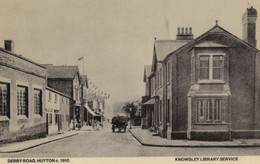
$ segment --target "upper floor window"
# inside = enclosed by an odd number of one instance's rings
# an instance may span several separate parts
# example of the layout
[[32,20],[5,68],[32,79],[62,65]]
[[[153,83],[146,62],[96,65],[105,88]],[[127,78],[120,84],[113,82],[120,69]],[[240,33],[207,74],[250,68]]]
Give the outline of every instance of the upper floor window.
[[224,54],[205,54],[199,56],[199,79],[202,80],[207,80],[211,81],[218,80],[224,80]]
[[17,114],[19,115],[23,115],[28,116],[28,88],[26,87],[21,86],[17,86]]
[[59,95],[55,94],[55,103],[59,102],[58,101],[58,96]]
[[52,97],[52,93],[50,91],[49,94],[49,100],[47,101],[51,102]]
[[170,62],[168,60],[167,65],[167,69],[166,69],[167,71],[166,78],[168,84],[170,81]]
[[42,91],[38,89],[34,89],[34,114],[38,114],[41,115],[42,113]]
[[0,116],[7,116],[9,112],[10,108],[9,103],[9,85],[4,83],[0,83]]

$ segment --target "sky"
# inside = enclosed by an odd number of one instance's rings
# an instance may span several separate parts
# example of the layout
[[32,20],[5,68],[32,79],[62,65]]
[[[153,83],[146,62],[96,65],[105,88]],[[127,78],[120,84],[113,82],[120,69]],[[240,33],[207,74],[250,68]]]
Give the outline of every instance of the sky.
[[[152,61],[154,38],[161,39],[176,39],[177,27],[192,27],[195,38],[207,31],[215,25],[217,19],[219,25],[240,38],[242,37],[242,15],[248,6],[253,6],[260,12],[260,2],[256,0],[164,0],[43,0],[0,0],[0,18],[1,22],[0,27],[0,46],[3,47],[4,40],[10,39],[14,41],[15,45],[14,52],[39,63],[59,65],[78,65],[81,74],[85,73],[94,84],[102,91],[109,94],[113,101],[125,101],[140,98],[145,92],[143,80],[144,69],[144,65],[151,65]],[[256,37],[260,41],[260,32],[257,28]],[[257,26],[260,27],[260,19],[257,19]],[[78,61],[79,57],[84,57],[84,60]]]

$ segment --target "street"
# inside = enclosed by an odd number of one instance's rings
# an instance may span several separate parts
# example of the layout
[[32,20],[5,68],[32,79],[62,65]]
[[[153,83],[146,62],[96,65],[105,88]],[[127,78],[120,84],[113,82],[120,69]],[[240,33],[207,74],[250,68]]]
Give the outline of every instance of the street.
[[57,141],[24,151],[23,152],[15,153],[0,154],[0,157],[4,158],[13,157],[13,158],[18,157],[79,157],[143,157],[162,156],[166,157],[181,156],[243,156],[248,155],[252,156],[256,155],[260,155],[260,148],[197,148],[174,148],[152,147],[142,146],[129,132],[125,133],[121,132],[112,133],[110,124],[105,124],[104,129],[97,131],[86,131],[75,136]]

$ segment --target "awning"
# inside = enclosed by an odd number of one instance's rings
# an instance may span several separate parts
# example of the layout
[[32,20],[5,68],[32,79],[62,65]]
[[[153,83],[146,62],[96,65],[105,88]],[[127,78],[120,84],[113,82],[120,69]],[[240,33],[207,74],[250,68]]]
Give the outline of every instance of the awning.
[[153,98],[149,100],[142,105],[146,105],[144,106],[148,105],[154,105],[155,103],[155,98]]
[[84,105],[84,106],[91,115],[96,116],[98,115],[95,113],[93,113],[95,112],[91,110],[87,104],[86,102]]

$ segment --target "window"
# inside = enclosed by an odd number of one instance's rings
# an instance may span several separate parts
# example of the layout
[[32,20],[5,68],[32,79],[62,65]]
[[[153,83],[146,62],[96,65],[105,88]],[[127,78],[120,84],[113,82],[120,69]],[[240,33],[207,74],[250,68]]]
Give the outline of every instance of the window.
[[197,106],[198,118],[198,122],[215,122],[224,121],[224,113],[226,106],[226,99],[214,98],[207,98],[205,99],[197,99]]
[[52,113],[50,113],[48,114],[49,118],[49,125],[52,124]]
[[55,124],[58,124],[59,116],[58,114],[55,114]]
[[4,83],[0,83],[0,116],[8,116],[9,114],[10,109],[9,100],[9,94],[10,90],[9,89],[9,85]]
[[57,103],[58,99],[58,95],[56,93],[55,95],[55,103]]
[[52,96],[52,94],[49,90],[49,102],[51,102]]
[[64,103],[64,97],[62,97],[62,103]]
[[66,99],[66,103],[67,105],[69,101],[67,100],[69,99]]
[[213,55],[200,55],[199,58],[199,73],[200,71],[199,78],[201,80],[223,80],[224,78],[224,55],[221,55],[215,54]]
[[42,115],[42,91],[38,89],[34,89],[34,114],[37,114]]
[[167,66],[167,73],[166,77],[167,79],[166,78],[168,84],[170,81],[170,61],[168,61]]
[[19,86],[17,86],[17,114],[19,115],[23,115],[28,116],[28,91],[27,87]]

